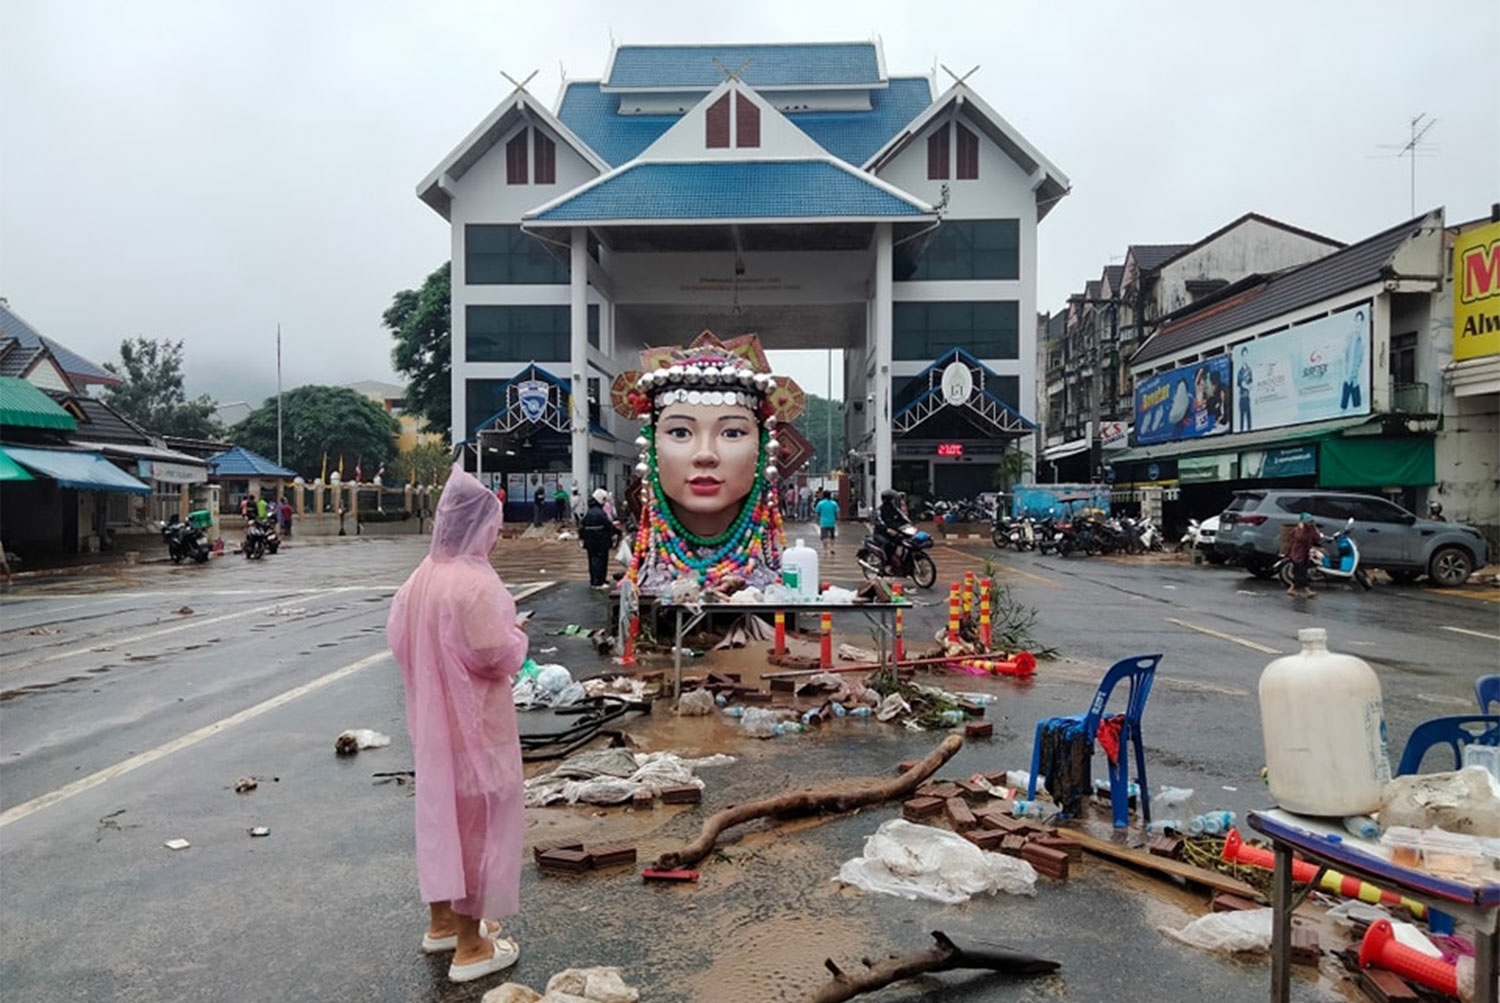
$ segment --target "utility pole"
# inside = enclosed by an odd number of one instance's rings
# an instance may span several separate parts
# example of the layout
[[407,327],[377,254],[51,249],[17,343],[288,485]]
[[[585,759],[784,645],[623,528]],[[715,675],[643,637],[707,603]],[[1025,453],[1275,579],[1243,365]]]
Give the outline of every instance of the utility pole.
[[277,377],[277,463],[279,467],[283,462],[282,392],[281,363],[281,326],[278,321],[277,330],[276,351]]

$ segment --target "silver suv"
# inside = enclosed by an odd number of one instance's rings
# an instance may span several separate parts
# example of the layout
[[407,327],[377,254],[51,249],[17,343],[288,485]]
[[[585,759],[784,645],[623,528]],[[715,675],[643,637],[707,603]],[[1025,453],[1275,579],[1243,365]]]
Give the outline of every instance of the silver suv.
[[1488,546],[1480,532],[1466,525],[1422,519],[1382,498],[1356,493],[1300,489],[1239,490],[1227,510],[1222,513],[1214,548],[1218,554],[1243,564],[1252,574],[1268,578],[1278,553],[1282,525],[1296,520],[1303,511],[1311,514],[1324,534],[1331,535],[1353,517],[1353,534],[1363,566],[1385,570],[1397,583],[1411,582],[1424,573],[1437,585],[1458,586],[1466,582],[1473,570],[1488,563]]

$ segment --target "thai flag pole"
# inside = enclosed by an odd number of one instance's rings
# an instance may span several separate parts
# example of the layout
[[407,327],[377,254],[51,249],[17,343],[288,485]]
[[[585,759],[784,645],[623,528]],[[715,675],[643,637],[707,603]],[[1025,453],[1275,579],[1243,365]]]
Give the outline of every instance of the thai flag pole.
[[277,325],[276,354],[277,400],[277,463],[279,467],[283,462],[282,406],[281,355],[281,326],[279,321]]

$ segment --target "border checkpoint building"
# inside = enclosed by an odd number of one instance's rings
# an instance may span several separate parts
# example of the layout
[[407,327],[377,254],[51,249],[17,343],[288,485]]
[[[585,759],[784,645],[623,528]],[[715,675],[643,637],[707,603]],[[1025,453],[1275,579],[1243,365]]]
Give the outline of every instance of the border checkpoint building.
[[522,502],[544,483],[620,489],[634,466],[636,426],[608,407],[611,384],[621,371],[636,368],[642,347],[686,344],[706,328],[725,338],[755,331],[768,349],[830,349],[844,353],[845,463],[854,489],[867,501],[889,486],[926,485],[935,496],[964,497],[991,489],[1004,451],[1034,449],[1037,225],[1069,190],[1068,179],[961,79],[940,94],[930,76],[889,74],[880,42],[760,45],[616,45],[600,80],[565,81],[557,108],[549,109],[519,85],[418,186],[418,196],[452,225],[452,436],[472,469]]

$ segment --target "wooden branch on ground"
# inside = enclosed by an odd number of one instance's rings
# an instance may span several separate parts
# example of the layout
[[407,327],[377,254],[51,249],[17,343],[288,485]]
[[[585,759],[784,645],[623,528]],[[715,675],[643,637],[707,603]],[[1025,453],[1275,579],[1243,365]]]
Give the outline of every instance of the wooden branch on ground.
[[810,998],[809,1003],[841,1003],[863,993],[875,991],[902,980],[929,973],[959,969],[986,969],[1012,975],[1041,975],[1053,973],[1061,967],[1060,963],[1000,948],[971,950],[957,946],[942,931],[932,931],[936,946],[924,952],[892,958],[876,964],[864,958],[865,971],[852,974],[844,973],[830,958],[824,962],[834,978]]
[[938,770],[962,748],[963,738],[950,734],[924,759],[894,779],[870,782],[867,786],[852,790],[821,791],[811,790],[770,797],[723,809],[705,820],[698,836],[682,849],[662,854],[653,865],[656,869],[673,870],[688,867],[705,858],[713,849],[719,836],[725,829],[762,817],[788,818],[824,811],[843,812],[905,796]]

